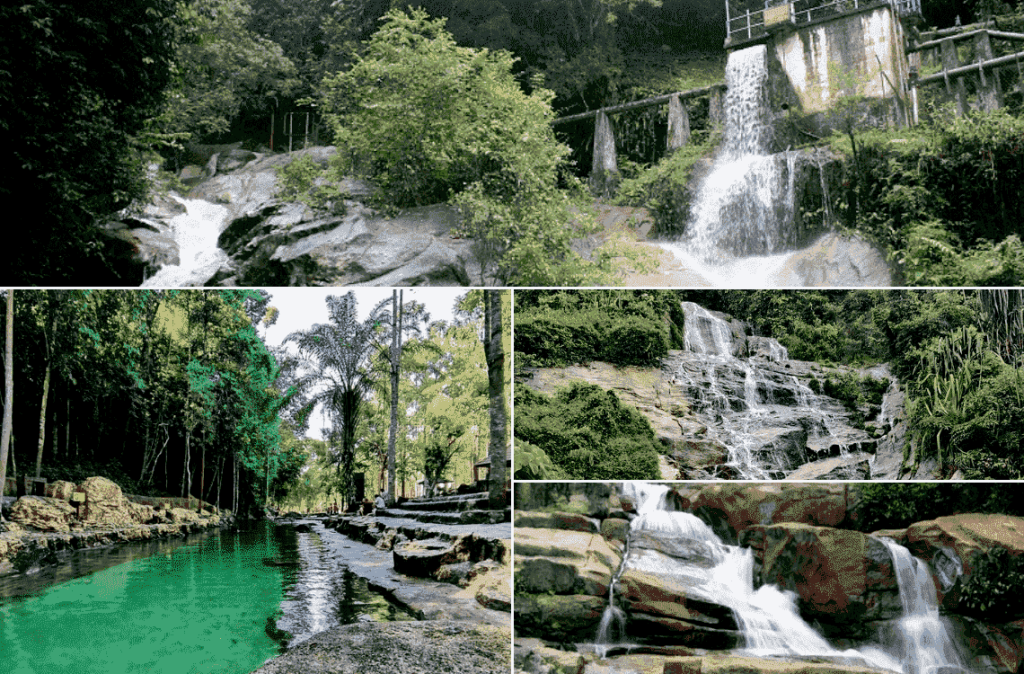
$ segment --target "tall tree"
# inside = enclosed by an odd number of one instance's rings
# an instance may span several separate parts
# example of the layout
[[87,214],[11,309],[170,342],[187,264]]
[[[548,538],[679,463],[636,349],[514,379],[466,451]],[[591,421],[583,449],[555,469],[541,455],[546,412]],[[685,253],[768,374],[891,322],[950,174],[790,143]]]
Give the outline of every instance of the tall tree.
[[387,457],[387,491],[386,498],[388,505],[393,504],[396,498],[395,479],[395,449],[398,424],[399,376],[401,356],[402,334],[402,317],[401,308],[405,293],[393,289],[392,304],[392,337],[390,354],[391,395],[390,406],[391,410]]
[[504,387],[505,371],[505,359],[502,336],[502,291],[492,290],[484,290],[485,316],[484,346],[487,364],[490,425],[489,452],[490,465],[489,478],[489,497],[491,509],[503,508],[505,504],[504,493],[506,474],[507,446],[506,416]]
[[[6,470],[8,453],[12,427],[13,413],[13,322],[14,290],[10,288],[7,292],[6,336],[5,357],[4,363],[5,369],[4,411],[2,431],[0,438],[0,497],[2,497],[6,481]],[[0,522],[3,521],[2,511],[0,511]]]
[[312,326],[309,330],[291,333],[284,341],[295,343],[305,361],[296,381],[300,404],[297,421],[300,430],[308,427],[309,416],[317,406],[325,409],[334,431],[340,434],[340,449],[336,463],[342,481],[344,498],[350,502],[355,493],[354,467],[355,463],[356,430],[364,397],[373,386],[375,374],[370,365],[371,358],[379,349],[381,320],[387,321],[384,312],[385,302],[377,305],[363,321],[358,320],[355,294],[350,292],[341,297],[328,296],[329,322]]

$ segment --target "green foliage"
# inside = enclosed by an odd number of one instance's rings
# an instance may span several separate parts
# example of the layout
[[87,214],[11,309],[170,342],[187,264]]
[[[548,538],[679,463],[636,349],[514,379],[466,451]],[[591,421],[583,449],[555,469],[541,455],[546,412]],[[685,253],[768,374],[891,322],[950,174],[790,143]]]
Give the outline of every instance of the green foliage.
[[330,208],[337,216],[345,213],[344,196],[336,185],[330,182],[334,172],[329,169],[325,171],[308,154],[299,157],[277,171],[281,189],[280,195],[283,199],[301,202],[314,209]]
[[614,392],[606,391],[595,385],[575,383],[561,390],[551,398],[522,387],[516,388],[516,437],[541,449],[557,467],[565,472],[569,479],[656,479],[660,476],[658,464],[658,446],[649,422],[633,408],[621,404]]
[[861,406],[865,405],[876,407],[880,406],[884,395],[889,383],[887,379],[877,379],[868,375],[860,376],[853,372],[838,372],[828,374],[820,388],[820,392],[826,395],[839,400],[851,414],[851,422],[858,427],[863,427],[864,417]]
[[904,528],[913,523],[959,513],[993,513],[1017,516],[1024,514],[1024,508],[1015,492],[1015,486],[1010,484],[976,484],[957,482],[911,484],[903,483],[865,483],[858,485],[859,499],[856,505],[856,527],[861,531],[874,531],[880,529]]
[[517,292],[516,349],[525,356],[524,363],[535,366],[557,366],[599,360],[619,365],[656,366],[670,347],[670,336],[674,345],[681,345],[681,332],[672,333],[669,328],[679,326],[670,319],[673,302],[669,293],[654,291],[623,291],[592,291],[576,294],[564,291],[556,298],[547,299],[533,291]]
[[716,132],[706,139],[698,139],[674,152],[635,178],[624,180],[619,186],[615,202],[624,205],[644,206],[650,210],[655,219],[655,231],[662,236],[678,235],[683,233],[681,229],[689,219],[691,196],[689,186],[692,170],[697,163],[711,154],[720,142],[720,133]]
[[1020,616],[1020,611],[1017,599],[1024,584],[1024,556],[1011,554],[1007,548],[995,547],[977,554],[970,560],[971,574],[961,590],[958,611],[994,622],[1008,622]]
[[159,111],[171,78],[171,59],[174,48],[174,3],[169,0],[98,0],[86,4],[55,0],[31,0],[0,5],[0,100],[4,110],[0,126],[7,139],[0,160],[0,174],[5,176],[0,192],[5,202],[32,204],[31,218],[22,218],[18,241],[4,268],[13,285],[82,285],[85,279],[100,285],[132,285],[138,283],[116,276],[110,259],[119,253],[116,243],[97,238],[92,229],[93,219],[107,217],[144,195],[147,187],[141,153],[135,138],[143,132],[147,119]]
[[854,186],[855,200],[840,207],[849,223],[888,248],[908,283],[915,285],[1019,285],[1024,264],[1019,228],[1024,212],[1024,121],[1001,110],[945,120],[910,131],[868,132],[858,135],[856,149],[847,137],[833,136],[833,147],[849,156],[845,180]]
[[553,464],[551,460],[543,450],[536,446],[517,438],[514,444],[514,479],[519,480],[552,480],[563,479],[567,476],[562,470]]
[[445,19],[430,20],[423,11],[391,12],[350,69],[323,80],[322,105],[338,146],[347,150],[338,155],[341,169],[372,177],[390,203],[401,207],[451,201],[462,214],[461,233],[475,239],[491,274],[501,282],[534,285],[555,283],[578,284],[588,279],[588,265],[568,247],[574,229],[569,224],[579,197],[556,187],[569,149],[557,142],[550,126],[552,92],[539,88],[525,95],[511,73],[515,59],[507,52],[458,47],[445,28]]
[[195,0],[178,3],[178,31],[173,84],[166,107],[155,123],[163,133],[187,133],[198,139],[227,132],[233,120],[244,110],[271,110],[274,97],[289,95],[299,85],[294,64],[284,56],[279,45],[250,31],[247,26],[251,9],[246,0]]

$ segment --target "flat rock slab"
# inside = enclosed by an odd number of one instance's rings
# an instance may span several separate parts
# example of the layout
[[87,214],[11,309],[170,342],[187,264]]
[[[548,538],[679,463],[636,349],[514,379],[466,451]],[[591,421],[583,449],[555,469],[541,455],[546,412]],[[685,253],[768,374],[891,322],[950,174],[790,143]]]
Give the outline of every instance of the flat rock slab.
[[511,667],[510,630],[468,621],[445,621],[369,623],[348,625],[321,633],[296,648],[266,664],[253,674],[292,674],[296,672],[307,674],[436,674],[442,672],[458,672],[462,674],[507,674]]
[[[393,567],[393,556],[391,552],[379,550],[370,545],[356,541],[334,531],[316,527],[314,531],[319,534],[324,545],[354,574],[366,580],[371,588],[385,593],[391,598],[406,608],[419,619],[426,620],[449,618],[474,621],[478,624],[509,626],[511,622],[510,614],[485,608],[472,596],[458,587],[450,584],[426,579],[414,578],[396,572]],[[490,572],[510,575],[509,567],[503,567]]]

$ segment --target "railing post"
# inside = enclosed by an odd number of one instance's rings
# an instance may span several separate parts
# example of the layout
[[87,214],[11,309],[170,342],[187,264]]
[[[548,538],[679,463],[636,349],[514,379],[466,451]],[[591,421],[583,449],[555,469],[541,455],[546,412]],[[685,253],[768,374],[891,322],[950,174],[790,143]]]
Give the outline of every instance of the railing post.
[[591,186],[597,192],[602,194],[608,192],[617,181],[618,172],[614,133],[611,121],[603,110],[597,111],[593,147],[593,157],[591,175]]
[[[941,41],[941,49],[942,67],[944,72],[950,70],[954,69],[959,65],[959,61],[955,44],[952,38],[947,38]],[[956,103],[956,111],[958,116],[963,116],[967,110],[966,88],[962,77],[958,76],[955,80],[955,84],[951,87]],[[947,75],[947,86],[949,85]]]
[[747,27],[748,39],[752,39],[751,21],[749,8],[746,12],[746,19]]
[[981,83],[979,90],[979,96],[981,108],[986,111],[990,111],[1003,107],[1003,94],[997,69],[993,69],[989,78],[985,77],[984,69],[981,64],[993,58],[993,53],[989,33],[984,31],[975,37],[975,49],[979,64]]
[[686,108],[681,101],[678,95],[673,95],[669,101],[668,119],[667,150],[672,151],[678,149],[687,145],[690,137],[690,127],[688,115]]

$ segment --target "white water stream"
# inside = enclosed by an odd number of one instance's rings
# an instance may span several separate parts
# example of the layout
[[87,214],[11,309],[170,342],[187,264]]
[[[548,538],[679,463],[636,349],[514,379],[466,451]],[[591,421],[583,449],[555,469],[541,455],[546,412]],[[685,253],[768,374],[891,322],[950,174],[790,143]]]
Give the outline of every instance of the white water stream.
[[199,199],[190,199],[173,196],[186,207],[186,212],[170,219],[171,233],[179,247],[179,264],[164,266],[153,276],[145,280],[141,287],[180,287],[203,286],[229,258],[217,245],[218,238],[226,226],[229,212],[227,207]]
[[766,45],[757,45],[729,53],[726,69],[725,126],[723,143],[708,174],[697,184],[686,231],[681,241],[659,244],[675,256],[683,265],[707,279],[713,287],[737,288],[798,286],[803,283],[790,267],[792,252],[784,252],[785,231],[791,225],[794,213],[796,152],[770,155],[771,131],[767,99],[768,60]]
[[[687,564],[669,556],[642,549],[632,550],[627,547],[616,581],[627,568],[660,576],[681,579],[701,598],[732,610],[743,636],[743,647],[736,650],[737,654],[761,657],[822,657],[904,674],[928,674],[932,672],[968,671],[939,615],[934,583],[926,564],[889,539],[880,539],[890,551],[898,584],[904,615],[882,630],[896,634],[896,639],[883,639],[883,644],[870,644],[854,649],[840,650],[834,647],[799,615],[795,593],[770,585],[753,588],[754,557],[750,549],[727,545],[701,520],[690,513],[669,511],[666,496],[670,487],[661,484],[628,482],[622,484],[622,492],[633,499],[638,516],[630,524],[630,531],[658,532],[703,543],[712,551],[714,565],[709,568],[696,564]],[[616,605],[614,580],[598,639],[598,653],[603,656],[610,645],[629,646],[625,641],[626,613]],[[609,625],[617,625],[617,630],[608,631]]]
[[[767,340],[768,358],[740,358],[732,355],[733,331],[726,321],[693,302],[683,302],[681,306],[686,316],[684,350],[702,357],[683,361],[674,376],[674,381],[685,386],[695,411],[708,422],[708,433],[728,449],[728,464],[741,479],[765,479],[774,477],[773,472],[792,468],[783,456],[764,457],[763,432],[776,422],[786,408],[775,404],[776,398],[785,388],[785,396],[796,402],[788,411],[799,411],[799,417],[805,422],[809,438],[819,444],[838,445],[840,456],[849,452],[842,438],[840,418],[830,410],[825,397],[818,395],[793,375],[769,377],[769,369],[773,363],[784,363],[788,358],[788,351],[775,340]],[[723,383],[742,374],[743,381],[742,392]]]

